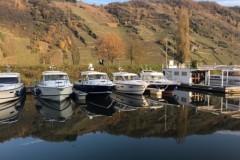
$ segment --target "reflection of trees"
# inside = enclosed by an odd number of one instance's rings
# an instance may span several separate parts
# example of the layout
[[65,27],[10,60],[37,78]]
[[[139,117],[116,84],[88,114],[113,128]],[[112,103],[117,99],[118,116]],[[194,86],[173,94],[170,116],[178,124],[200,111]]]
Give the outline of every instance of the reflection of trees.
[[176,114],[178,115],[176,115],[177,117],[176,122],[177,138],[177,142],[180,144],[184,142],[184,139],[187,134],[188,120],[188,107],[183,107],[185,106],[181,107],[180,107]]
[[43,120],[43,116],[36,111],[34,99],[27,98],[22,116],[16,123],[8,124],[0,124],[0,143],[4,142],[13,138],[26,137],[30,137],[39,138],[45,141],[55,142],[70,141],[76,141],[77,137],[87,134],[99,132],[115,135],[122,135],[135,138],[152,137],[168,138],[169,137],[176,138],[176,142],[180,144],[184,142],[184,137],[194,134],[210,134],[215,132],[218,130],[240,130],[240,123],[239,119],[229,118],[223,115],[216,115],[209,112],[203,112],[199,110],[196,114],[196,108],[188,107],[174,107],[166,106],[159,109],[152,109],[141,107],[133,111],[117,111],[112,114],[112,116],[102,116],[91,119],[83,113],[80,107],[73,107],[73,113],[72,117],[64,122],[51,122]]

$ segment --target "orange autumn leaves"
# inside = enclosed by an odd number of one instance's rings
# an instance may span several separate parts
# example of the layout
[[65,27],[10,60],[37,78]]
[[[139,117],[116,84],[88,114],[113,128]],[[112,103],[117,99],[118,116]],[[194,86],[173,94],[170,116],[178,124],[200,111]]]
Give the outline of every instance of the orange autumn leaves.
[[120,58],[125,58],[125,46],[121,38],[118,34],[114,33],[112,34],[110,34],[100,39],[100,40],[96,47],[96,52],[99,57],[105,58],[108,59],[113,65],[114,60]]

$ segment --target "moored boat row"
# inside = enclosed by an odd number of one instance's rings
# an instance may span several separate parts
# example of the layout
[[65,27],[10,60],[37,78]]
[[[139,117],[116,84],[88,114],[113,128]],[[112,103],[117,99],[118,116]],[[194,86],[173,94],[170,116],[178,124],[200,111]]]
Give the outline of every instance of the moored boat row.
[[[34,91],[35,95],[45,99],[48,99],[56,101],[62,101],[69,97],[73,93],[77,94],[77,97],[82,97],[88,94],[107,94],[111,93],[115,91],[122,93],[142,95],[148,87],[152,88],[161,89],[172,88],[171,91],[172,91],[176,88],[177,84],[166,80],[161,72],[150,71],[141,73],[140,76],[134,73],[122,72],[117,72],[113,73],[113,80],[110,80],[107,74],[103,72],[98,72],[93,70],[81,72],[80,79],[73,84],[70,81],[67,73],[59,71],[55,71],[51,70],[42,72],[42,77],[40,82],[35,86]],[[9,73],[0,73],[0,103],[7,101],[16,99],[20,96],[25,93],[25,89],[24,85],[20,80],[20,73],[7,72]]]

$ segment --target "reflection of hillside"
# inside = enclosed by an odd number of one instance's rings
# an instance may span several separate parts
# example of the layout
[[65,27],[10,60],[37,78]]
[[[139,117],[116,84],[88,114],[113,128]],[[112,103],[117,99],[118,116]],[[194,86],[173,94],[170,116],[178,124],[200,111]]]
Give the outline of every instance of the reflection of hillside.
[[210,134],[219,130],[240,130],[240,121],[223,115],[214,115],[208,112],[203,112],[191,107],[178,107],[164,106],[156,110],[152,110],[148,108],[140,108],[137,110],[130,112],[113,112],[111,116],[103,116],[90,119],[84,114],[79,106],[73,106],[73,114],[70,119],[69,119],[63,123],[54,122],[50,123],[45,121],[36,109],[36,101],[31,97],[27,97],[21,119],[17,122],[12,124],[7,124],[1,125],[0,132],[0,141],[3,142],[13,138],[28,137],[30,136],[48,141],[53,141],[57,142],[66,141],[75,141],[77,137],[86,134],[96,132],[104,132],[116,135],[124,135],[137,138],[146,137],[172,137],[177,139],[177,141],[181,143],[185,136],[196,134]]

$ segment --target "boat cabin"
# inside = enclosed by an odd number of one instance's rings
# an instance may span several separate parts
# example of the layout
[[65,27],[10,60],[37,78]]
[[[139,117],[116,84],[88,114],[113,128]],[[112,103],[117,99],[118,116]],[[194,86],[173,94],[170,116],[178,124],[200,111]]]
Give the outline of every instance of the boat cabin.
[[168,80],[177,81],[175,82],[180,82],[182,84],[192,85],[193,84],[202,84],[207,85],[208,83],[208,75],[210,75],[210,71],[209,70],[199,69],[181,68],[167,68],[169,69],[164,69],[165,76]]
[[109,80],[108,75],[106,73],[93,71],[88,71],[84,72],[81,72],[80,79],[79,81],[83,81],[94,80]]
[[49,81],[64,80],[68,80],[68,75],[66,73],[58,71],[45,71],[47,72],[43,72],[42,75],[42,80],[45,81]]
[[113,80],[116,81],[123,81],[136,80],[140,80],[140,78],[137,74],[133,73],[123,72],[116,72],[114,73],[113,74]]
[[20,81],[20,74],[18,73],[14,73],[10,72],[12,73],[0,73],[0,84],[10,84],[19,83]]
[[141,75],[141,79],[144,80],[148,80],[146,81],[150,80],[148,81],[152,80],[155,80],[166,79],[163,73],[162,72],[158,72],[150,70],[144,70],[139,74]]

